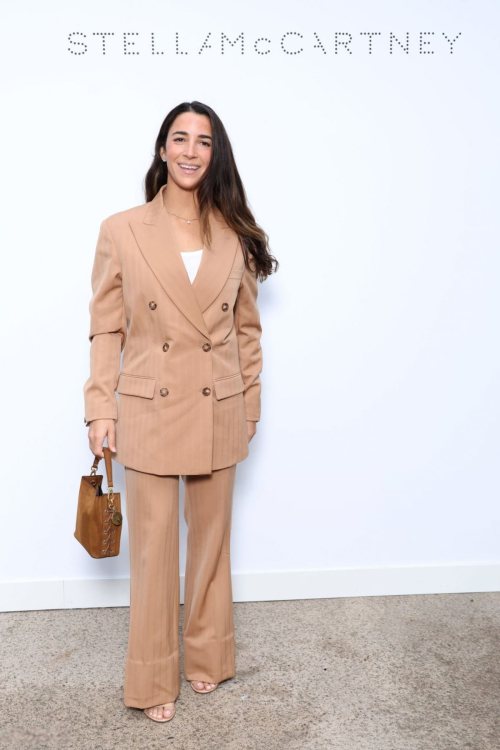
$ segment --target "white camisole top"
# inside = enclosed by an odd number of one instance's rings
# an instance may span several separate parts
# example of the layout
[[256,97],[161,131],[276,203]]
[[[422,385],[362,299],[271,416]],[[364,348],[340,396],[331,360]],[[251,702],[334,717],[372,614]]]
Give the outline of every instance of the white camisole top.
[[183,260],[191,283],[193,283],[194,279],[196,275],[202,258],[203,248],[199,250],[195,251],[181,251],[181,256]]

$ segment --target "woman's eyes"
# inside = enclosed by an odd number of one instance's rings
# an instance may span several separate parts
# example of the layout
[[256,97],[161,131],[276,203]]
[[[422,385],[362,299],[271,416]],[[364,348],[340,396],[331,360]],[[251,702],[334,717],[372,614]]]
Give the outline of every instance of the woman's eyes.
[[[208,146],[212,145],[210,143],[205,141],[201,141],[202,144]],[[175,141],[180,140],[184,140],[184,138],[180,136],[178,136],[178,137],[173,140]]]

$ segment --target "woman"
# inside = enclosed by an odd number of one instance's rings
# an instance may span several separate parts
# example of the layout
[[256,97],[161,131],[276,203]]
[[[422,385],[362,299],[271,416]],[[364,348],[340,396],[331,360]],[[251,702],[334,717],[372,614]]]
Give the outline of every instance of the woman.
[[180,687],[179,636],[179,562],[178,557],[179,477],[185,484],[185,517],[188,527],[183,623],[184,675],[197,693],[208,693],[235,674],[234,636],[230,560],[231,511],[236,464],[247,457],[261,411],[261,327],[257,301],[257,283],[278,269],[278,262],[268,251],[268,237],[253,219],[223,123],[211,108],[196,101],[176,106],[163,121],[156,143],[154,158],[145,180],[146,203],[110,216],[101,223],[92,273],[90,376],[84,385],[85,415],[91,453],[102,458],[104,439],[125,471],[126,509],[129,527],[131,577],[129,638],[125,670],[124,705],[142,709],[154,721],[172,720]]

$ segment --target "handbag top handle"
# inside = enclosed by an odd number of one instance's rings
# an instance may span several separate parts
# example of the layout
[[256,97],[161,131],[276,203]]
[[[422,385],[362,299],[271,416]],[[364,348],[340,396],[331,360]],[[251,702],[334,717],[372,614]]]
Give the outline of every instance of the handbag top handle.
[[[105,463],[108,491],[109,489],[113,490],[112,460],[111,451],[108,446],[103,446],[103,448]],[[91,469],[91,473],[95,473],[98,467],[99,461],[103,457],[95,456],[93,464]]]

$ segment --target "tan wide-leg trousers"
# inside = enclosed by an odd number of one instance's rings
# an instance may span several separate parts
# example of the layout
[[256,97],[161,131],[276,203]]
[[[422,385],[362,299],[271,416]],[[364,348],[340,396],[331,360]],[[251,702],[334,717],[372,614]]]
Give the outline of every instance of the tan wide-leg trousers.
[[[127,707],[145,708],[174,701],[180,692],[179,629],[180,584],[179,575],[179,476],[147,474],[125,467],[126,511],[129,529],[131,578],[129,638],[125,669],[124,702]],[[182,476],[185,485],[184,514],[188,528],[183,620],[184,670],[185,679],[218,683],[235,675],[235,649],[230,560],[230,539],[233,492],[236,464],[208,474]]]

